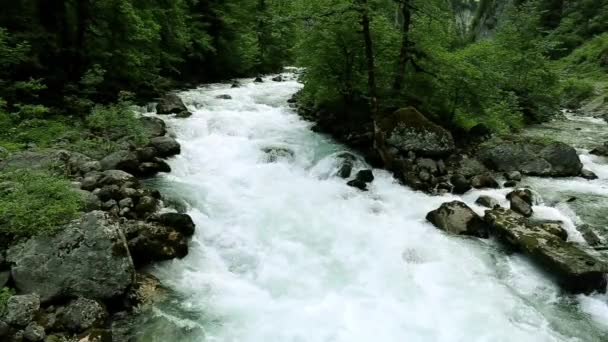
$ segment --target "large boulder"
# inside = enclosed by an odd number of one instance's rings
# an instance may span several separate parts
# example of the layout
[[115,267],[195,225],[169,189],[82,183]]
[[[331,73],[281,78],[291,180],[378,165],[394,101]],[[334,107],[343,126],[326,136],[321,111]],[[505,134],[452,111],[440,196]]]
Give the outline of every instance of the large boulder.
[[158,137],[150,139],[149,145],[154,148],[155,148],[157,152],[157,156],[163,158],[170,157],[181,153],[181,147],[179,143],[174,139],[170,137],[166,136],[161,136],[163,137]]
[[187,108],[179,96],[175,94],[170,93],[163,96],[160,100],[156,108],[157,110],[157,114],[166,115],[172,114],[176,114],[180,116],[189,116],[189,112]]
[[588,252],[578,245],[564,241],[563,238],[537,225],[529,224],[527,220],[508,209],[496,208],[486,212],[485,220],[496,235],[504,241],[524,252],[550,272],[555,275],[560,285],[569,291],[576,293],[587,293],[595,291],[604,292],[607,284],[606,277],[608,270],[608,264],[596,256]]
[[80,153],[62,150],[48,149],[36,151],[26,151],[15,153],[0,161],[0,171],[15,169],[40,170],[52,170],[61,174],[74,175],[83,174],[99,167],[94,160]]
[[150,217],[148,220],[152,222],[157,222],[161,224],[175,229],[184,235],[189,237],[193,235],[195,231],[195,224],[190,216],[186,214],[180,213],[163,213]]
[[64,227],[54,236],[38,236],[11,247],[7,253],[7,261],[12,264],[11,273],[15,286],[20,293],[38,293],[43,302],[78,296],[85,296],[92,299],[106,300],[122,295],[133,281],[135,272],[125,237],[119,226],[104,213],[99,211],[95,211],[86,214]]
[[139,118],[148,137],[153,137],[164,136],[167,131],[165,122],[161,119],[154,117],[149,117],[143,116]]
[[465,203],[458,201],[454,201],[452,202],[444,203],[437,209],[428,213],[426,219],[438,228],[447,232],[459,235],[469,235],[484,238],[488,238],[488,232],[482,219],[469,207]]
[[377,140],[381,140],[388,147],[393,147],[402,152],[414,151],[417,155],[428,156],[440,156],[448,154],[454,150],[455,146],[453,137],[448,131],[433,123],[413,107],[410,107],[398,110],[391,114],[387,115],[377,123]]
[[579,176],[583,166],[575,149],[570,146],[560,142],[545,143],[533,142],[501,142],[496,144],[487,145],[481,148],[479,155],[481,160],[489,167],[494,170],[504,172],[519,171],[523,174],[535,176],[558,177]]
[[112,153],[101,160],[100,163],[103,170],[121,170],[133,174],[139,174],[139,162],[137,154],[131,151],[123,150]]
[[534,200],[532,191],[529,189],[518,189],[509,193],[506,197],[510,202],[510,209],[526,217],[531,217],[533,214],[533,210],[532,208]]

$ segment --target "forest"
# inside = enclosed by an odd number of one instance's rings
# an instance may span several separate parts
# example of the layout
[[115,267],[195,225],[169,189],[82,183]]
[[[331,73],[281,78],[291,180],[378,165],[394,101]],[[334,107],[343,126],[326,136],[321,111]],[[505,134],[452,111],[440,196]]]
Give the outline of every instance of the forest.
[[[273,72],[287,65],[304,66],[305,100],[318,105],[339,104],[345,106],[368,104],[373,96],[382,108],[395,108],[411,103],[447,126],[469,127],[480,121],[501,132],[521,128],[525,123],[545,118],[561,106],[576,107],[578,101],[592,93],[594,82],[605,76],[608,5],[606,1],[536,0],[532,1],[394,0],[347,1],[343,0],[286,1],[282,0],[187,0],[153,1],[112,0],[96,1],[20,1],[3,4],[0,16],[0,43],[1,121],[3,126],[21,128],[45,125],[45,119],[85,119],[98,104],[107,105],[128,97],[134,100],[150,99],[167,90],[181,86]],[[21,141],[12,141],[5,132],[4,141],[20,144],[37,136],[23,136]]]

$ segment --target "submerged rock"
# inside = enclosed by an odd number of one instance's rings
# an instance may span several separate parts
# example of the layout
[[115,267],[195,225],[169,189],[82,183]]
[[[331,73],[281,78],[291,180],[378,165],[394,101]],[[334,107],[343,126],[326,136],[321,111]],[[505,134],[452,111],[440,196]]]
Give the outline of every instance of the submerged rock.
[[477,199],[475,203],[481,206],[483,206],[489,208],[493,208],[501,205],[499,203],[495,198],[486,195],[482,195]]
[[580,176],[585,179],[590,180],[594,180],[599,178],[595,173],[589,170],[585,169],[583,169]]
[[[590,151],[590,153],[596,155],[600,156],[604,156],[608,157],[608,142],[605,142],[603,145],[596,148]],[[608,115],[607,116],[608,118]]]
[[293,161],[295,157],[295,153],[291,149],[284,147],[266,147],[261,150],[266,154],[266,161],[269,163],[274,163],[280,161],[280,160]]
[[339,167],[337,175],[342,178],[345,179],[349,178],[351,176],[352,170],[357,159],[353,154],[345,152],[337,156],[337,158],[339,162]]
[[606,273],[608,273],[608,266],[604,261],[584,250],[578,245],[564,241],[561,237],[541,228],[527,223],[525,219],[517,215],[510,209],[496,208],[486,212],[485,220],[490,226],[492,231],[505,242],[521,250],[557,277],[559,284],[567,290],[576,293],[589,293],[595,291],[604,292],[606,288]]
[[411,151],[423,156],[440,156],[445,155],[453,151],[455,147],[454,141],[451,133],[439,126],[433,123],[413,107],[410,107],[398,110],[391,114],[387,115],[378,123],[377,136],[377,140],[379,140],[389,147],[394,147],[404,153]]
[[554,142],[545,144],[530,142],[501,142],[493,145],[483,146],[479,154],[482,161],[493,170],[505,172],[518,171],[527,175],[551,177],[559,177],[578,176],[582,169],[582,164],[576,151],[573,147],[560,142]]
[[356,176],[356,180],[366,183],[370,183],[373,182],[374,178],[373,171],[371,170],[362,170],[358,172]]
[[217,96],[216,95],[216,99],[218,99],[231,100],[232,98],[233,97],[227,94],[222,94]]
[[354,187],[362,191],[367,191],[367,183],[363,181],[358,179],[355,179],[348,182],[347,183],[348,186]]
[[444,203],[437,209],[428,213],[426,219],[438,228],[447,232],[460,235],[469,235],[484,238],[488,238],[488,232],[482,219],[469,207],[465,203],[458,201],[454,201],[452,202]]
[[67,225],[55,236],[40,236],[32,238],[9,249],[6,259],[12,264],[11,273],[17,290],[22,293],[37,293],[44,302],[76,296],[85,296],[92,299],[106,300],[123,294],[133,281],[135,271],[124,236],[117,224],[110,220],[107,214],[96,211],[85,214],[79,219]]

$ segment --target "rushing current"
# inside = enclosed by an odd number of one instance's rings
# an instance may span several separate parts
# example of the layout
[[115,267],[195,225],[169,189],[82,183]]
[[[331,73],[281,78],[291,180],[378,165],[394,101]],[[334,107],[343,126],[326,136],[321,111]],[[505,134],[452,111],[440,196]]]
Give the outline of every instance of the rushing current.
[[[171,290],[171,299],[157,305],[137,326],[137,341],[302,342],[491,341],[608,341],[608,298],[604,295],[574,296],[563,293],[551,279],[522,255],[511,253],[495,241],[453,236],[442,233],[424,220],[427,212],[458,196],[431,196],[402,187],[386,171],[374,170],[376,178],[368,192],[357,191],[336,175],[338,166],[337,155],[349,149],[311,130],[311,124],[300,119],[286,101],[301,87],[292,73],[285,73],[286,82],[242,80],[238,89],[226,84],[209,85],[180,94],[195,115],[187,119],[165,119],[182,146],[182,154],[171,161],[173,172],[154,181],[173,202],[181,202],[198,226],[187,258],[168,262],[151,269]],[[587,220],[607,224],[599,209],[608,207],[608,161],[588,155],[588,149],[608,131],[606,125],[591,119],[570,119],[566,124],[533,129],[528,134],[550,134],[580,126],[581,141],[580,150],[586,167],[596,172],[601,179],[592,182],[581,179],[546,180],[530,178],[525,181],[540,192],[545,201],[534,208],[539,217],[563,220],[572,240],[583,241],[574,226]],[[473,203],[480,194],[488,194],[504,201],[507,189],[472,192],[461,198],[482,214],[484,210]],[[268,149],[283,151],[270,159]],[[566,198],[577,196],[580,200],[567,204]],[[596,141],[583,140],[594,133]],[[226,93],[233,99],[215,98]]]

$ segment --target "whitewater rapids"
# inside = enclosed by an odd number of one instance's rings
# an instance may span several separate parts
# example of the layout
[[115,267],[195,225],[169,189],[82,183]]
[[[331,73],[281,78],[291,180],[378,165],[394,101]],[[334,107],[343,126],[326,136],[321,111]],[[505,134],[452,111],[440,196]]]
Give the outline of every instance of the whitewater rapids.
[[[494,341],[608,341],[608,307],[605,295],[573,296],[561,292],[548,275],[542,272],[524,256],[510,253],[495,241],[447,235],[425,222],[427,212],[450,200],[462,199],[482,214],[483,209],[472,204],[481,193],[503,198],[508,189],[472,192],[461,198],[454,196],[432,197],[398,185],[389,173],[374,169],[375,179],[368,192],[360,192],[335,175],[338,167],[336,155],[348,149],[317,133],[289,107],[287,101],[301,86],[292,74],[285,73],[286,82],[244,80],[238,89],[226,84],[209,85],[179,94],[194,113],[189,119],[165,119],[182,146],[182,154],[171,161],[172,173],[157,179],[155,184],[171,197],[184,202],[198,227],[187,258],[164,263],[152,270],[173,293],[172,300],[159,304],[137,328],[137,341],[299,342]],[[552,184],[591,192],[605,200],[608,196],[608,166],[584,153],[586,165],[602,177],[593,183],[578,178],[558,181],[530,179],[531,185],[550,189]],[[553,203],[534,207],[539,216],[564,220],[573,240],[581,239],[574,227],[581,215],[554,204],[560,197],[556,194]],[[265,148],[286,148],[295,153],[270,163]],[[233,99],[215,98],[226,93]]]

